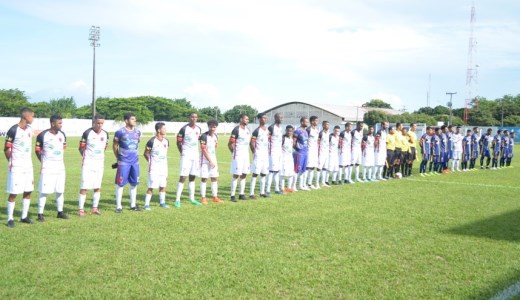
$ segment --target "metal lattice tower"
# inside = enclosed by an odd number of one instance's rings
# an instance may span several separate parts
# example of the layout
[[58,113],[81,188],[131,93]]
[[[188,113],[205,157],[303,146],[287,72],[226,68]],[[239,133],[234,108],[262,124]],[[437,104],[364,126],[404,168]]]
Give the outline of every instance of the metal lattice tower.
[[475,0],[472,0],[471,14],[470,23],[470,34],[468,52],[468,62],[466,76],[466,94],[464,114],[464,121],[466,125],[469,118],[469,109],[474,105],[478,105],[478,96],[474,96],[475,90],[478,84],[478,64],[475,64],[474,60],[474,56],[477,50],[477,42],[474,36],[474,27],[476,20],[476,11]]

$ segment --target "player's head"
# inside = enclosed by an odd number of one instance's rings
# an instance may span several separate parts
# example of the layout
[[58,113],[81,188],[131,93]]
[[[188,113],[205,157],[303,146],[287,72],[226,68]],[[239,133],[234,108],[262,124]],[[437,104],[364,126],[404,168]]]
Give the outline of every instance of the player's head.
[[275,113],[274,117],[276,125],[277,124],[281,124],[283,120],[283,114],[278,112],[279,113]]
[[317,116],[311,116],[309,120],[312,126],[314,127],[318,125],[319,121]]
[[33,122],[34,116],[34,112],[31,108],[27,107],[23,107],[20,111],[20,118],[26,122],[27,124],[31,124]]
[[358,121],[357,123],[356,121],[356,130],[360,131],[361,130],[363,129],[363,123],[362,121]]
[[457,126],[456,129],[456,133],[461,134],[462,132],[462,128],[459,126]]
[[381,124],[381,128],[385,130],[389,128],[389,122],[387,121],[382,121]]
[[300,123],[301,127],[305,128],[308,127],[309,123],[309,119],[306,117],[301,117],[300,119]]
[[472,131],[473,130],[469,129],[466,131],[466,135],[469,136],[471,135]]
[[504,130],[503,134],[504,132],[504,136],[507,136],[505,137],[509,136],[509,131],[508,130]]
[[396,130],[402,130],[402,124],[398,122],[398,124],[397,122],[395,126]]
[[374,126],[369,126],[368,129],[368,133],[369,135],[373,135],[375,128],[374,130]]
[[102,128],[104,124],[105,118],[104,116],[100,114],[96,114],[94,117],[93,122],[91,123],[93,123],[92,127],[95,132],[99,132]]
[[502,134],[502,130],[499,129],[497,132],[497,135],[501,135]]
[[264,113],[258,113],[257,118],[259,120],[259,124],[262,126],[266,124],[267,122],[267,115]]
[[408,129],[403,127],[401,131],[404,136],[408,133]]
[[295,128],[291,125],[287,125],[286,128],[286,135],[288,136],[292,136],[294,129]]
[[166,134],[166,127],[164,122],[158,122],[155,124],[155,128],[156,134],[163,136]]
[[514,139],[515,135],[515,132],[511,132],[510,135],[510,137]]
[[245,126],[247,126],[249,122],[249,118],[247,114],[243,113],[241,115],[240,113],[239,119],[240,125]]
[[492,132],[492,128],[488,128],[487,130],[487,134],[491,134]]
[[432,127],[431,126],[427,126],[426,129],[426,133],[427,135],[431,135],[432,129]]
[[389,134],[395,134],[395,128],[392,126],[390,126],[389,129]]
[[351,122],[347,122],[345,125],[345,128],[347,132],[351,131],[352,129],[352,124]]
[[62,126],[62,118],[61,116],[57,114],[53,114],[50,118],[50,121],[51,129],[56,132],[61,130]]
[[198,114],[195,112],[191,112],[189,115],[189,122],[190,126],[195,126],[196,123],[198,119]]
[[473,131],[474,133],[478,133],[479,129],[479,127],[473,127]]
[[325,131],[329,129],[330,127],[330,123],[327,121],[323,121],[322,124],[323,131],[324,129]]
[[124,115],[124,121],[127,127],[131,129],[133,129],[136,125],[137,122],[135,114],[134,114],[130,112]]
[[417,127],[417,124],[415,123],[411,123],[410,126],[410,131],[416,131]]
[[448,131],[450,132],[454,132],[453,129],[453,125],[448,125]]
[[447,126],[446,125],[442,125],[441,127],[441,131],[445,133],[447,129]]
[[218,121],[214,119],[207,121],[208,130],[210,134],[214,134],[216,131],[218,125]]
[[436,134],[440,134],[441,130],[441,128],[437,127],[434,129],[435,133]]
[[336,125],[335,127],[334,125],[333,134],[337,136],[340,133],[341,129],[339,125]]

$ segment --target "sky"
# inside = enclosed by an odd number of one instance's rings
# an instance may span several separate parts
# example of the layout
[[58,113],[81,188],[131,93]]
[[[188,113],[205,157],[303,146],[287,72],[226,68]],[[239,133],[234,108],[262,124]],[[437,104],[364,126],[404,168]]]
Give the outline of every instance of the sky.
[[[197,108],[217,105],[224,111],[238,104],[249,104],[261,111],[286,102],[297,101],[322,104],[359,105],[375,98],[388,102],[396,109],[414,110],[427,105],[428,93],[430,106],[445,105],[450,100],[445,92],[454,92],[453,107],[463,107],[468,94],[466,83],[472,0],[446,0],[428,1],[406,0],[320,0],[265,0],[259,1],[237,0],[193,0],[187,1],[165,0],[0,0],[0,89],[21,89],[34,102],[73,96],[78,106],[89,104],[92,98],[93,50],[88,39],[91,25],[100,26],[100,47],[96,49],[96,97],[160,96],[170,98],[186,98]],[[473,82],[471,94],[489,99],[520,93],[520,0],[476,0],[475,46],[472,65],[478,74]]]

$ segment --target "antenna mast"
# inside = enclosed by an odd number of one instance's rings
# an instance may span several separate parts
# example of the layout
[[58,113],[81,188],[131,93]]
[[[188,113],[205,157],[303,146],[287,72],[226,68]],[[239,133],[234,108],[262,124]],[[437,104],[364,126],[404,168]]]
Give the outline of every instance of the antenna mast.
[[466,76],[466,94],[464,114],[464,123],[467,124],[469,117],[469,110],[472,105],[478,105],[478,96],[473,97],[473,89],[477,87],[478,81],[478,64],[474,64],[474,57],[473,57],[476,52],[477,44],[476,40],[474,36],[474,27],[476,20],[476,9],[475,0],[472,0],[471,14],[470,23],[470,34],[468,52],[468,62]]

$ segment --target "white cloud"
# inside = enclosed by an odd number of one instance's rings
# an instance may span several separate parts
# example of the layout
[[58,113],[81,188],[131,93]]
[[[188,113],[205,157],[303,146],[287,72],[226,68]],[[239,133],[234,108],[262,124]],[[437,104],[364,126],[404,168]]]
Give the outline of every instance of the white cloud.
[[194,81],[191,85],[185,88],[184,91],[186,94],[188,100],[192,103],[196,103],[196,106],[200,108],[210,106],[221,106],[221,98],[219,89],[215,86],[211,84],[207,83],[198,82]]
[[[267,109],[276,105],[276,100],[271,97],[263,95],[259,89],[254,86],[250,85],[241,89],[237,97],[239,104],[247,104],[252,106],[260,111]],[[236,104],[238,103],[233,103]]]

